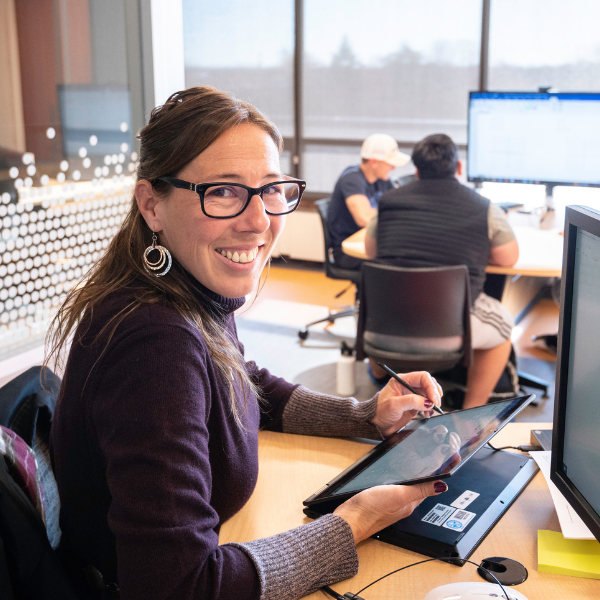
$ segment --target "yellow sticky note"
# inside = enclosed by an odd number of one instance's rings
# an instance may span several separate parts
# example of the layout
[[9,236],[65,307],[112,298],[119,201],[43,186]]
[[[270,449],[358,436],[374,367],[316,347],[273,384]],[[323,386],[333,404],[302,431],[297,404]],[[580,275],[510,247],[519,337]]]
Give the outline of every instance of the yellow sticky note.
[[538,571],[587,578],[600,579],[600,542],[593,540],[585,540],[565,539],[561,532],[538,530]]

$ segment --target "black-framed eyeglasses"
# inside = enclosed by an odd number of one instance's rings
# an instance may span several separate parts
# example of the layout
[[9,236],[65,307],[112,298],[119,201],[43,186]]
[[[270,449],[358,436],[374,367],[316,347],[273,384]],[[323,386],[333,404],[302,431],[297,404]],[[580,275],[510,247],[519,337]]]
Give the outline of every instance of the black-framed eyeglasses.
[[272,182],[256,188],[249,187],[241,184],[225,182],[215,182],[196,184],[173,177],[167,176],[158,178],[154,181],[163,181],[177,188],[191,190],[199,195],[202,211],[208,217],[221,219],[232,218],[241,214],[248,206],[252,198],[256,195],[260,196],[267,214],[274,216],[286,215],[294,211],[298,206],[306,186],[306,181],[291,179]]

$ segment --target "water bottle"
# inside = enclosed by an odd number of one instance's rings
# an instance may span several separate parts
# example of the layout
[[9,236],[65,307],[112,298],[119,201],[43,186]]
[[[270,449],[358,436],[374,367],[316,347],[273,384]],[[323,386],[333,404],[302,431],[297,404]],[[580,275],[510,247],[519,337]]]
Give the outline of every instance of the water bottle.
[[355,392],[355,362],[354,349],[346,344],[346,342],[342,342],[341,347],[341,353],[337,363],[337,376],[336,380],[337,386],[337,394],[340,396],[352,396]]

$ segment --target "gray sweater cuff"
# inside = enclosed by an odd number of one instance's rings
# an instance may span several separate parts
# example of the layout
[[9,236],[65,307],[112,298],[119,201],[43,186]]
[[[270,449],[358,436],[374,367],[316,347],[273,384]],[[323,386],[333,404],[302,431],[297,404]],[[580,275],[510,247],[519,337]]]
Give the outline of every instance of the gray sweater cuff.
[[228,544],[238,547],[247,553],[255,565],[261,581],[261,600],[298,599],[315,591],[321,587],[354,576],[358,571],[358,557],[351,528],[345,520],[330,513],[314,521],[291,530],[274,536],[242,544]]
[[314,392],[300,386],[294,390],[284,410],[282,420],[282,429],[286,433],[321,436],[352,437],[362,437],[379,440],[383,439],[377,428],[370,423],[375,415],[379,393],[369,400],[361,403],[354,398],[342,398]]

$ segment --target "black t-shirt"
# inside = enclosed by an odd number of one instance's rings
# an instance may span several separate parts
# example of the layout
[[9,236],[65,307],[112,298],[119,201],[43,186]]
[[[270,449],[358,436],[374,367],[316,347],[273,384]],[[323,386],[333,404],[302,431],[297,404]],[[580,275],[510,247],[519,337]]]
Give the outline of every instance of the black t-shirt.
[[332,195],[328,213],[330,234],[333,247],[341,247],[342,241],[360,229],[347,207],[346,200],[350,196],[359,194],[367,197],[372,207],[377,208],[379,199],[382,194],[393,187],[391,181],[378,179],[373,183],[368,182],[359,165],[354,165],[345,169],[337,181]]

